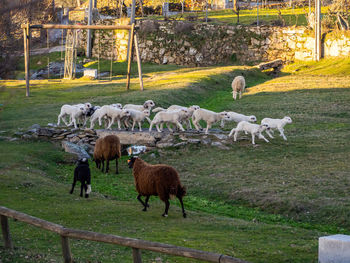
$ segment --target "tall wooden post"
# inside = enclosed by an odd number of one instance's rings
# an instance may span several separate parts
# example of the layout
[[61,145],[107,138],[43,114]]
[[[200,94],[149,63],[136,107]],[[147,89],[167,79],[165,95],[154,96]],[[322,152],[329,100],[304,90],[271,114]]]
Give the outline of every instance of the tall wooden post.
[[134,29],[135,25],[133,22],[132,27],[129,33],[129,37],[130,39],[128,47],[128,55],[127,60],[128,58],[127,75],[127,87],[126,85],[127,90],[129,90],[130,82],[131,65],[132,59],[133,42],[134,36]]
[[63,252],[64,263],[71,263],[73,262],[72,259],[69,243],[69,239],[67,237],[63,236],[61,236],[62,254]]
[[315,61],[319,61],[321,58],[321,1],[319,0],[315,0],[315,27],[314,25],[315,33],[315,48],[314,57]]
[[[89,29],[87,31],[87,44],[86,57],[90,58],[91,56],[92,45],[91,40],[92,37],[91,36],[92,31],[93,30]],[[89,0],[88,15],[88,25],[91,25],[92,21],[92,14],[93,4],[93,0]]]
[[25,71],[26,89],[26,97],[29,97],[30,95],[29,87],[30,83],[30,75],[29,77],[30,63],[29,49],[30,41],[30,26],[29,24],[25,24],[27,25],[23,28],[24,42],[24,51],[25,67]]
[[[136,6],[135,0],[132,0],[132,5],[131,12],[130,23],[131,25],[135,23],[135,4]],[[133,40],[133,38],[131,38],[131,34],[129,33],[132,31],[129,31],[128,42],[128,46],[130,46],[130,45]],[[129,56],[129,48],[127,51],[127,59]]]
[[8,219],[6,216],[1,215],[0,217],[1,219],[1,226],[4,242],[5,248],[8,249],[13,249],[13,245],[11,239],[9,228]]
[[134,37],[134,38],[136,54],[138,67],[138,72],[139,76],[140,86],[141,91],[143,91],[144,90],[143,83],[142,73],[141,64],[140,52],[139,51],[138,43],[136,33]]
[[259,0],[257,0],[257,26],[259,26]]

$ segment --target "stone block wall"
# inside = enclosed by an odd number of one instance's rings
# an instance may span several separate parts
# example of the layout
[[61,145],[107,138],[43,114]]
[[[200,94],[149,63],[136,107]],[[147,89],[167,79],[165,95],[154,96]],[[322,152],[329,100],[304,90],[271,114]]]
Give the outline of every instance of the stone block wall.
[[[313,32],[304,27],[297,27],[245,26],[241,25],[231,26],[224,25],[198,24],[181,21],[137,21],[137,33],[142,61],[163,64],[173,64],[191,66],[205,66],[235,62],[249,64],[277,59],[281,59],[288,62],[296,60],[312,60],[315,42]],[[109,59],[112,53],[112,43],[114,43],[114,59],[125,60],[127,51],[128,32],[124,30],[114,31],[100,31],[96,30],[94,35],[93,56],[97,57],[98,52],[101,57]],[[350,56],[350,34],[327,34],[323,42],[323,53],[325,57]],[[126,24],[130,21],[125,20],[104,20],[102,24]]]

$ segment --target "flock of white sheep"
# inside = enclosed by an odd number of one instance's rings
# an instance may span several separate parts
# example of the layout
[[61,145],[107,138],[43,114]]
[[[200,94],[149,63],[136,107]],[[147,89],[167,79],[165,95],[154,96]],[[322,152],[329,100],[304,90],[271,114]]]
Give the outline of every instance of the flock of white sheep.
[[[202,128],[199,123],[202,119],[207,125],[204,133],[207,134],[214,123],[221,122],[220,126],[223,128],[226,122],[234,122],[238,123],[237,127],[231,130],[229,137],[234,136],[234,141],[237,140],[238,133],[242,131],[246,134],[250,133],[252,137],[252,143],[255,144],[255,136],[268,142],[270,142],[261,134],[265,131],[270,138],[273,138],[273,130],[278,130],[283,139],[287,140],[284,131],[284,126],[292,121],[290,117],[286,117],[279,119],[264,118],[260,124],[255,124],[257,118],[253,115],[248,116],[240,113],[223,111],[218,113],[205,109],[195,105],[188,107],[173,105],[166,109],[159,107],[155,108],[152,112],[156,113],[152,121],[149,117],[152,109],[156,104],[151,100],[147,100],[143,105],[126,104],[123,108],[121,104],[114,104],[101,106],[93,106],[89,103],[73,105],[63,105],[59,114],[57,124],[59,127],[61,119],[68,126],[74,125],[75,129],[80,122],[85,127],[88,119],[90,119],[90,128],[93,129],[98,119],[100,127],[104,121],[105,128],[111,129],[113,124],[117,121],[119,131],[123,124],[125,128],[129,129],[131,125],[131,131],[133,131],[137,122],[140,131],[142,131],[142,123],[146,120],[150,123],[149,132],[155,125],[158,132],[162,132],[164,123],[168,127],[169,131],[173,132],[172,125],[175,125],[180,131],[185,131],[184,126],[189,130],[192,129],[191,120],[196,130],[201,132]],[[67,115],[69,118],[69,124],[66,119]]]
[[[229,137],[234,136],[234,141],[237,140],[238,133],[242,131],[246,134],[250,133],[252,137],[252,143],[255,144],[255,136],[268,142],[270,142],[261,134],[265,131],[270,138],[274,138],[272,134],[274,130],[278,130],[283,139],[287,140],[284,131],[284,125],[292,123],[292,119],[287,116],[281,119],[264,118],[260,125],[253,123],[258,120],[254,115],[247,116],[239,113],[225,111],[217,113],[194,105],[187,107],[176,105],[172,105],[166,109],[159,107],[152,109],[156,104],[151,100],[147,100],[143,105],[127,104],[123,106],[119,103],[115,104],[101,106],[93,106],[89,103],[72,105],[62,105],[57,124],[59,127],[61,119],[68,126],[74,125],[75,129],[80,122],[85,128],[88,119],[90,119],[90,129],[94,128],[96,121],[101,126],[103,121],[106,129],[111,129],[113,124],[116,122],[120,131],[122,123],[127,130],[131,127],[132,132],[138,123],[139,131],[142,131],[142,123],[146,120],[150,123],[149,132],[155,125],[158,132],[162,132],[164,123],[170,131],[174,132],[171,125],[175,125],[180,131],[185,131],[184,126],[189,130],[192,129],[191,120],[194,126],[197,131],[203,130],[199,123],[202,119],[207,125],[204,133],[207,134],[214,123],[221,122],[220,127],[224,128],[225,122],[232,121],[238,123],[237,127],[231,130]],[[238,76],[232,81],[233,97],[236,100],[238,93],[240,99],[245,89],[245,80],[243,76]],[[156,113],[152,121],[150,118],[151,111]],[[67,115],[69,118],[69,124],[66,119]]]

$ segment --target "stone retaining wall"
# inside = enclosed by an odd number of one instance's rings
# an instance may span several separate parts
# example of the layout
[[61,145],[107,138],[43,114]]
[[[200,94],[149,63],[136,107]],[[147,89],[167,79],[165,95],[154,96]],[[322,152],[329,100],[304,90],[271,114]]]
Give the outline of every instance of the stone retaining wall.
[[[246,26],[240,25],[230,26],[224,25],[198,24],[181,21],[156,21],[146,20],[137,22],[138,29],[137,33],[142,61],[163,64],[172,64],[192,66],[204,66],[235,62],[242,63],[254,63],[279,59],[289,62],[296,60],[313,60],[314,38],[312,31],[304,27],[296,27]],[[93,54],[96,57],[100,49],[100,56],[109,59],[112,54],[112,43],[115,43],[114,59],[126,60],[128,34],[127,31],[100,31],[96,30],[94,39]],[[346,33],[328,34],[323,38],[323,53],[325,57],[350,56],[350,34]],[[103,24],[127,24],[128,20],[104,20]]]

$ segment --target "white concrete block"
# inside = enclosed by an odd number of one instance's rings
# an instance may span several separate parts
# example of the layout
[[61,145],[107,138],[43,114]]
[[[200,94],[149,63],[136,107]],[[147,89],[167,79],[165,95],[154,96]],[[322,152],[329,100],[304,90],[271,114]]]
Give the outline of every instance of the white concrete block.
[[319,263],[349,263],[350,261],[350,236],[338,234],[336,235],[321,237],[319,239],[319,257],[318,259]]
[[85,76],[90,77],[97,78],[97,69],[85,69],[84,72],[84,78]]

